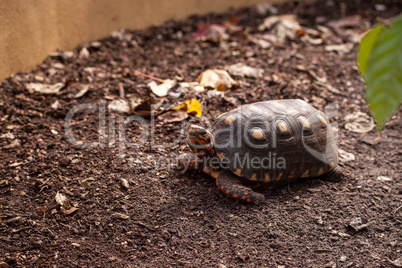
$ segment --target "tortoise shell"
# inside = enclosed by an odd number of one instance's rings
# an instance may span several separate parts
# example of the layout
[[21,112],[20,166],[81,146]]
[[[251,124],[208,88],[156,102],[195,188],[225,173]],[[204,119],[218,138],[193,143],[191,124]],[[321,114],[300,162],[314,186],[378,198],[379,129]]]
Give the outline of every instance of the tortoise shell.
[[329,121],[326,115],[302,100],[290,99],[286,100],[277,100],[260,102],[241,106],[218,117],[212,127],[212,133],[214,137],[216,154],[223,165],[237,175],[253,181],[270,182],[286,182],[295,180],[302,177],[316,177],[333,170],[338,164],[338,157],[337,147]]

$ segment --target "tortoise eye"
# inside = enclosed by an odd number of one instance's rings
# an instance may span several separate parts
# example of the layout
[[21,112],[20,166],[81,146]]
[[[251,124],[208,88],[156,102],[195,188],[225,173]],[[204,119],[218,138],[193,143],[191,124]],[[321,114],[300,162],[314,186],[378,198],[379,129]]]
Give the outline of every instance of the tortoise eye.
[[191,136],[202,136],[206,135],[206,130],[204,128],[191,126],[188,133]]
[[205,135],[206,134],[206,130],[204,129],[198,129],[198,134],[201,135]]

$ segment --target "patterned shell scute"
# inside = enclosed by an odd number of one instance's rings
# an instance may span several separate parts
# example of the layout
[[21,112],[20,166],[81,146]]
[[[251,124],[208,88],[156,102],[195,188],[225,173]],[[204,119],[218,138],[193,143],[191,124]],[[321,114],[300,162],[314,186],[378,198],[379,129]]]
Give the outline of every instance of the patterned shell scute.
[[285,182],[294,180],[301,177],[312,177],[319,176],[335,168],[338,164],[337,155],[337,147],[328,118],[325,114],[317,110],[302,100],[290,99],[284,100],[265,101],[241,106],[218,117],[212,128],[215,141],[216,152],[222,163],[228,163],[228,168],[237,175],[252,180],[267,182]]

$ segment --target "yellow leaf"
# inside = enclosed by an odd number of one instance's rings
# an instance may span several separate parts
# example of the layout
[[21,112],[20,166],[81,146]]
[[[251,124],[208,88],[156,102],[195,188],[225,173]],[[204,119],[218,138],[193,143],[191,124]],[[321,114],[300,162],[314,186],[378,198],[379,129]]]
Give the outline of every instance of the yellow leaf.
[[173,108],[172,109],[180,110],[188,113],[189,114],[194,115],[197,117],[201,116],[202,114],[201,104],[199,103],[197,99],[189,99],[191,100],[186,100],[184,103]]
[[188,113],[196,116],[197,117],[201,116],[202,114],[202,110],[201,105],[198,101],[197,99],[192,99],[187,111]]

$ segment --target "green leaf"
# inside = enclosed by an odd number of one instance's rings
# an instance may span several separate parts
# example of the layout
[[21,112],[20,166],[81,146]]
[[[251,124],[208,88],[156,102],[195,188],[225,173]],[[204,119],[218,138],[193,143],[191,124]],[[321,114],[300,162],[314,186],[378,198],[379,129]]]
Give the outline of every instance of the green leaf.
[[363,38],[360,44],[360,46],[358,54],[358,66],[361,73],[364,77],[367,68],[367,64],[371,53],[378,38],[379,34],[383,32],[386,28],[385,29],[384,25],[380,24],[381,25],[378,25],[373,29],[368,32]]
[[[398,107],[402,100],[402,16],[399,16],[390,27],[379,32],[377,39],[373,46],[369,57],[367,63],[362,60],[362,65],[365,75],[367,99],[371,110],[378,124],[380,131],[384,123]],[[362,55],[364,56],[368,49]]]

